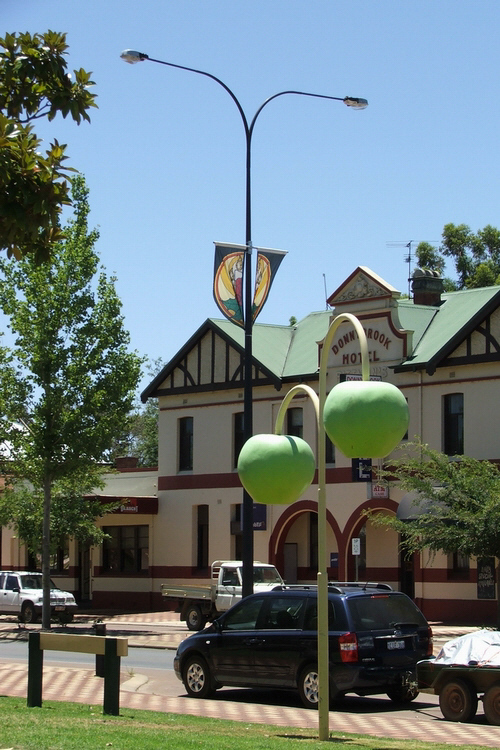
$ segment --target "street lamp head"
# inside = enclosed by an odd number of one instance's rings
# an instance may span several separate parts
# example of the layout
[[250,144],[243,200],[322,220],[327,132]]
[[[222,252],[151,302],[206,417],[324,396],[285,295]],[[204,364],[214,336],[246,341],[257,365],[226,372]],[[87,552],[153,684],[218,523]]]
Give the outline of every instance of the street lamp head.
[[148,55],[131,49],[127,49],[122,52],[120,56],[124,61],[133,64],[148,59]]
[[346,96],[343,100],[346,105],[352,108],[357,109],[364,109],[368,106],[368,102],[366,99],[362,98],[350,97]]

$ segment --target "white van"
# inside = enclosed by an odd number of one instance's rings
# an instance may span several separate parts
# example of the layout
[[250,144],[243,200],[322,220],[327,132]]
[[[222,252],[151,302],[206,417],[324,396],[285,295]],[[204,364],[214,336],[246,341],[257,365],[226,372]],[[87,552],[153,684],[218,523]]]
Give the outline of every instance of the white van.
[[[37,572],[0,571],[0,614],[9,615],[17,615],[20,621],[26,623],[35,623],[42,612],[43,593],[42,588],[42,574]],[[72,621],[77,605],[73,595],[57,588],[51,580],[50,602],[51,606],[51,617],[56,617],[62,623],[68,623]]]

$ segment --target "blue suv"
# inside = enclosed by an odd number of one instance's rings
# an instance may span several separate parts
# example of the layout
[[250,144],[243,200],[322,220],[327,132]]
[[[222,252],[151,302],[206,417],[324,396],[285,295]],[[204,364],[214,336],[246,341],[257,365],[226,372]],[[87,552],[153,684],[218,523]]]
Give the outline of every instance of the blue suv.
[[[175,675],[182,681],[189,696],[204,698],[223,686],[288,689],[297,690],[305,707],[316,708],[318,703],[317,653],[317,586],[281,586],[269,592],[258,593],[243,599],[201,632],[188,637],[179,646],[174,662]],[[330,696],[333,703],[349,692],[363,696],[384,693],[397,704],[409,703],[417,696],[416,663],[432,655],[432,631],[424,616],[410,598],[385,584],[329,584],[328,605],[329,621]]]

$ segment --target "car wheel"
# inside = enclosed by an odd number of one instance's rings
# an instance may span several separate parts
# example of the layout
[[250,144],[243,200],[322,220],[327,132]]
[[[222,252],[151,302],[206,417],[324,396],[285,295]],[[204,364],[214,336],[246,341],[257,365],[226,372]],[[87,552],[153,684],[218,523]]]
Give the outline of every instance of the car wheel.
[[186,621],[188,629],[192,631],[198,631],[202,630],[206,623],[206,619],[203,615],[199,606],[200,605],[192,605],[187,609],[186,616]]
[[404,705],[410,703],[418,696],[419,692],[415,685],[396,685],[387,690],[387,695],[391,701],[398,705]]
[[20,618],[22,622],[26,624],[34,623],[38,620],[34,605],[30,602],[25,602],[22,607],[21,616]]
[[24,602],[23,606],[21,610],[21,615],[19,619],[23,622],[27,624],[35,622],[38,620],[38,616],[35,610],[35,608],[32,602]]
[[299,694],[302,702],[307,708],[317,709],[318,707],[319,694],[318,673],[318,669],[316,665],[311,664],[303,669],[300,675],[298,685]]
[[484,712],[489,723],[495,725],[500,725],[500,683],[496,683],[487,690],[483,698],[483,702]]
[[188,658],[183,667],[182,676],[182,680],[189,697],[205,698],[215,691],[212,686],[210,674],[208,666],[205,660],[199,656],[192,656]]
[[58,618],[61,624],[68,624],[72,622],[74,618],[74,614],[72,613],[66,613],[59,615],[59,617]]
[[467,722],[471,720],[476,713],[478,704],[477,695],[467,682],[459,679],[455,679],[446,683],[440,691],[439,700],[439,706],[446,720],[460,722]]

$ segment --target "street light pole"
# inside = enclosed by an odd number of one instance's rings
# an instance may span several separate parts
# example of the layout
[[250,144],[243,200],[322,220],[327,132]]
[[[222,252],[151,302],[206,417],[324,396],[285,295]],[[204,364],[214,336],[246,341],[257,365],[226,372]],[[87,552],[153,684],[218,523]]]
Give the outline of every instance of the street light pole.
[[[285,95],[296,95],[343,102],[349,107],[356,109],[364,109],[368,104],[367,100],[354,97],[337,97],[294,90],[286,90],[273,95],[262,103],[249,122],[239,100],[230,88],[221,80],[208,72],[153,58],[144,53],[127,49],[120,54],[124,61],[132,64],[146,60],[170,67],[202,75],[218,83],[229,95],[238,109],[244,128],[246,143],[246,171],[245,190],[246,212],[244,279],[244,428],[244,442],[253,435],[253,394],[252,339],[253,329],[252,258],[251,173],[251,153],[252,139],[255,123],[263,110],[272,100]],[[243,494],[242,532],[242,597],[253,594],[253,557],[254,553],[253,534],[253,500],[244,489]]]

